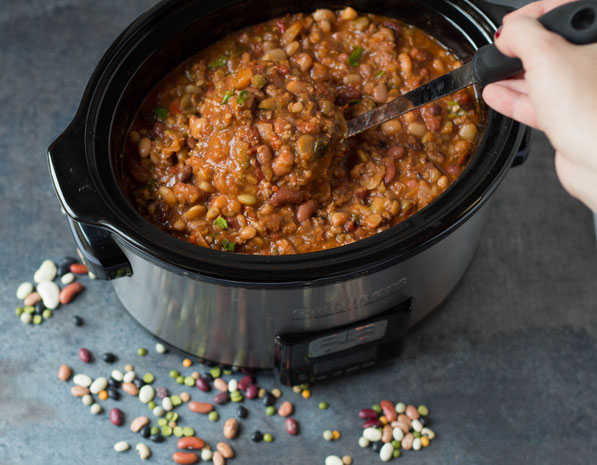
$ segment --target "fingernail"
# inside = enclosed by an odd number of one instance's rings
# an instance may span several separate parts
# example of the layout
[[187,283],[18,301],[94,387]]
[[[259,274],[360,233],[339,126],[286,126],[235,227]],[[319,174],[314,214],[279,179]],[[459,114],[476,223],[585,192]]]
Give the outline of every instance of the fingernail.
[[500,26],[497,30],[494,35],[494,39],[496,39],[500,36],[503,26]]

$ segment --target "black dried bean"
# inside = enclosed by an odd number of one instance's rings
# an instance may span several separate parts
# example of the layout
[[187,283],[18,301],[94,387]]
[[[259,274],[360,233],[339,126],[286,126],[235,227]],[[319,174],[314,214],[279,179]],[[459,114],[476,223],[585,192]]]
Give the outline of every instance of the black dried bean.
[[165,438],[162,435],[158,433],[158,434],[151,435],[149,438],[152,442],[159,443],[163,442]]
[[373,443],[372,444],[372,450],[377,453],[380,451],[383,445],[382,441],[378,441]]
[[136,387],[140,388],[146,383],[144,383],[143,379],[139,378],[135,378],[132,382]]
[[42,315],[42,314],[45,309],[45,307],[42,301],[40,301],[36,303],[34,307],[34,314],[37,315]]
[[263,404],[266,406],[270,406],[274,404],[276,400],[276,398],[272,393],[268,392],[267,391],[265,395],[263,398]]
[[108,352],[101,355],[102,360],[107,363],[114,363],[117,359],[117,357],[112,353],[111,353]]
[[243,406],[239,406],[237,409],[236,413],[239,418],[243,419],[247,418],[248,414],[248,410]]
[[263,434],[259,431],[254,431],[251,435],[251,440],[254,442],[261,442],[263,438]]
[[139,432],[142,437],[145,438],[149,438],[150,436],[151,429],[149,425],[146,425],[142,427]]
[[109,386],[115,389],[119,388],[121,386],[121,382],[111,377],[109,377],[108,380],[108,386]]
[[114,400],[120,400],[121,396],[121,394],[118,390],[113,387],[108,387],[106,390],[107,393],[110,398]]
[[79,327],[83,325],[84,323],[83,319],[80,317],[76,315],[72,317],[72,320],[74,325]]

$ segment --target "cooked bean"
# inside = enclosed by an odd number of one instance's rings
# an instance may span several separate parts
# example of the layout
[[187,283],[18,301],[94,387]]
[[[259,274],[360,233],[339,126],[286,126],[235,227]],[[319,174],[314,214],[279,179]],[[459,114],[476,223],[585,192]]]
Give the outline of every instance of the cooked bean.
[[297,204],[301,203],[303,196],[301,192],[285,187],[280,187],[278,191],[274,193],[270,199],[270,203],[275,206],[280,206],[290,204]]
[[347,7],[341,11],[340,16],[341,19],[346,21],[356,19],[358,15],[356,11],[352,8],[351,7]]
[[286,53],[283,49],[279,48],[277,48],[269,51],[264,55],[263,59],[266,60],[278,62],[285,60],[287,57]]
[[468,123],[463,125],[460,129],[458,133],[462,138],[468,140],[466,141],[472,142],[476,139],[478,131],[477,126],[471,123]]
[[317,207],[316,202],[312,200],[308,200],[300,205],[297,209],[297,220],[301,223],[311,218]]
[[139,141],[138,146],[138,152],[141,158],[145,158],[149,156],[151,152],[152,147],[152,143],[150,139],[148,137],[144,137]]
[[311,57],[308,53],[302,53],[298,55],[297,55],[295,59],[296,62],[302,72],[304,72],[308,71],[311,67],[313,63],[313,61]]
[[373,91],[372,95],[374,100],[378,103],[384,103],[387,101],[388,97],[388,90],[385,84],[381,84],[377,85],[373,90]]
[[242,194],[237,197],[239,202],[244,205],[251,206],[256,204],[257,200],[255,196],[251,194]]
[[382,124],[381,127],[383,133],[387,136],[395,136],[401,132],[402,126],[399,120],[400,119],[393,119]]

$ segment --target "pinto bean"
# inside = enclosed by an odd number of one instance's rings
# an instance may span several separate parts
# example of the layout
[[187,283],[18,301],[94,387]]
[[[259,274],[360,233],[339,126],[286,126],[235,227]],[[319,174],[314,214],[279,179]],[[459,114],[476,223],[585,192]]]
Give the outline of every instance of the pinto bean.
[[317,207],[316,202],[312,200],[308,200],[300,205],[297,209],[297,214],[296,212],[297,220],[301,223],[312,217]]
[[424,121],[429,131],[436,132],[440,130],[442,126],[441,106],[435,104],[428,107],[423,107],[421,110],[421,114]]
[[302,192],[297,191],[293,189],[286,187],[280,187],[277,192],[272,195],[270,199],[270,203],[275,206],[281,206],[289,204],[298,204],[302,202],[303,196]]
[[294,163],[294,156],[291,150],[287,146],[280,151],[280,152],[273,162],[272,167],[274,174],[278,177],[282,177],[290,172]]
[[372,95],[374,100],[378,103],[384,103],[387,101],[388,95],[388,90],[385,84],[381,84],[377,85],[373,90]]
[[174,194],[179,203],[185,203],[192,204],[196,202],[199,198],[200,193],[198,188],[192,184],[182,183],[177,183],[173,188]]

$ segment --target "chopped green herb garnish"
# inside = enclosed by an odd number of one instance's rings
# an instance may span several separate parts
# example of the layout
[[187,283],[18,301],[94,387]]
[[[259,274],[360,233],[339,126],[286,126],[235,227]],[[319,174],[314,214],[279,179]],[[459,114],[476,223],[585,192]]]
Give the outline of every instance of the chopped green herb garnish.
[[228,241],[227,239],[222,239],[221,243],[224,250],[229,251],[234,251],[235,249],[236,243],[232,241]]
[[228,227],[227,222],[223,217],[219,216],[213,221],[213,223],[214,225],[223,229],[227,229]]
[[356,99],[358,100],[351,100],[347,102],[349,105],[353,105],[361,103],[362,100]]
[[314,154],[316,158],[320,159],[324,157],[327,151],[328,146],[329,142],[329,139],[325,137],[318,137],[315,139],[314,150]]
[[166,108],[160,107],[158,107],[153,109],[153,113],[155,114],[158,119],[165,121],[167,118],[168,112]]
[[227,102],[233,94],[234,96],[234,91],[227,91],[224,96],[221,102],[222,105],[227,103]]
[[348,64],[354,67],[358,66],[359,65],[359,61],[363,52],[363,48],[359,46],[355,48],[354,48],[347,60]]
[[242,90],[239,94],[237,98],[237,101],[239,105],[242,105],[245,101],[246,97],[248,93],[247,90]]
[[381,70],[376,73],[375,78],[379,78],[383,76],[385,73],[385,71],[383,70]]
[[227,63],[228,58],[224,55],[220,55],[212,61],[208,63],[208,68],[215,68],[223,66]]

